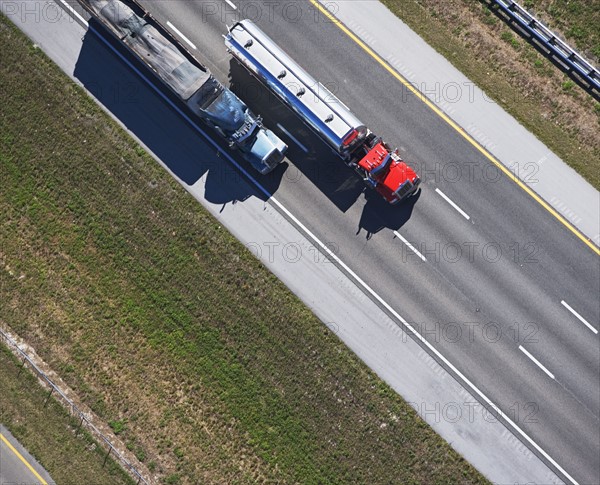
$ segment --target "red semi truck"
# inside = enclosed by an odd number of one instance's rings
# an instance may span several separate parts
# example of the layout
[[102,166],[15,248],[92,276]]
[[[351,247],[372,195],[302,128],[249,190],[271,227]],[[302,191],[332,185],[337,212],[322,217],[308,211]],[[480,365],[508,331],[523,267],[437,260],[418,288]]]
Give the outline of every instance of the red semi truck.
[[374,189],[390,203],[395,204],[414,194],[420,183],[419,177],[399,156],[397,150],[393,150],[379,137],[374,134],[352,114],[348,108],[324,86],[315,80],[293,60],[250,20],[243,20],[233,25],[225,37],[225,44],[234,57],[253,75],[272,91],[280,100],[298,114],[304,123],[311,127],[333,150],[340,157],[361,176],[367,185]]

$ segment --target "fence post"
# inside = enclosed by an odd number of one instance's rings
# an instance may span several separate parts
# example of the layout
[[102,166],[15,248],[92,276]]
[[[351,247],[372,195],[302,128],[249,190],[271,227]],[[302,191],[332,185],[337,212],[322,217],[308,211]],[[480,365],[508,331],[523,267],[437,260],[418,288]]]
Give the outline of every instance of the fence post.
[[104,459],[103,465],[102,466],[104,467],[110,454],[112,450],[112,445],[109,445],[109,449]]
[[76,431],[76,434],[78,434],[81,429],[82,425],[83,425],[84,417],[82,413],[80,413],[80,417],[81,417],[79,425]]
[[53,391],[54,391],[54,387],[52,385],[50,391],[48,394],[44,403],[44,407],[46,407],[51,395],[52,395]]
[[26,359],[24,355],[23,357],[22,362],[22,364],[19,369],[18,374],[19,377],[22,371],[25,366]]
[[548,58],[561,70],[566,73],[595,99],[600,102],[600,72],[580,54],[559,38],[541,22],[515,1],[503,0],[484,0],[491,10],[519,34],[527,39],[531,45]]
[[[22,357],[22,362],[19,369],[19,375],[28,361],[32,372],[41,382],[43,380],[50,388],[44,402],[44,407],[46,407],[55,389],[62,399],[57,399],[61,405],[70,405],[74,414],[79,412],[80,422],[76,433],[79,433],[83,425],[84,421],[91,427],[90,433],[93,439],[102,440],[109,446],[108,450],[104,458],[103,467],[106,465],[108,458],[113,451],[113,447],[108,438],[103,435],[95,426],[86,419],[84,413],[65,395],[60,390],[40,368],[32,361],[28,360],[27,354],[20,349],[15,341],[13,340],[0,328],[0,341],[6,343],[10,350]],[[137,485],[141,483],[147,485],[148,483],[134,466],[133,467],[117,450],[117,457],[120,463],[126,471],[128,471],[137,477]]]

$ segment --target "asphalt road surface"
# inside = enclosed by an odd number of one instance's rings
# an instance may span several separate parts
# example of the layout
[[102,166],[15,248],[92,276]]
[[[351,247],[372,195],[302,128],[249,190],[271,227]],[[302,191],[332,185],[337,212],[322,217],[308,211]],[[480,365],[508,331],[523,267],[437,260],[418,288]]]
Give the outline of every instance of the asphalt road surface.
[[[331,249],[384,300],[399,312],[445,357],[533,439],[578,483],[600,483],[600,355],[598,338],[600,271],[598,256],[519,187],[499,172],[486,158],[330,22],[324,21],[309,3],[248,2],[235,9],[225,2],[177,1],[143,1],[148,10],[181,37],[222,82],[229,82],[256,113],[289,144],[288,163],[261,181],[320,240],[327,241]],[[419,197],[400,207],[388,207],[375,193],[365,192],[361,181],[288,111],[257,85],[228,55],[222,41],[227,25],[249,16],[314,77],[331,89],[363,122],[392,145],[400,146],[400,153],[421,174],[424,182]],[[191,185],[196,181],[194,174],[183,174],[182,179]],[[294,135],[294,141],[281,128]]]
[[[289,161],[302,176],[282,177],[275,194],[278,199],[322,240],[333,242],[337,254],[362,278],[407,319],[454,364],[581,483],[600,483],[600,417],[600,357],[598,337],[600,274],[598,257],[518,186],[498,173],[490,162],[347,37],[337,27],[319,17],[308,3],[281,9],[265,2],[255,15],[250,7],[238,14],[222,3],[213,15],[212,2],[145,2],[145,7],[164,23],[169,22],[197,47],[199,56],[223,82],[230,79],[254,110],[265,115],[267,125],[277,130],[276,123],[287,126],[310,152],[306,154],[279,130],[290,146]],[[247,88],[251,81],[224,50],[222,39],[226,26],[242,16],[254,16],[256,23],[314,77],[327,85],[363,122],[393,145],[401,147],[401,154],[423,175],[424,183],[418,202],[400,208],[387,206],[374,194],[363,195],[361,182],[308,131],[297,128],[293,117],[257,88]],[[395,233],[411,243],[428,261],[423,261]],[[439,190],[467,215],[468,219],[442,196]],[[569,308],[586,320],[586,325]]]

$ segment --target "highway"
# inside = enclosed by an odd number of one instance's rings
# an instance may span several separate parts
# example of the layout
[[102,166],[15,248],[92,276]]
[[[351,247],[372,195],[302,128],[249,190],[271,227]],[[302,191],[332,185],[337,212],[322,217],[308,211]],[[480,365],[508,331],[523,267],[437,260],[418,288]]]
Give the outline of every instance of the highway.
[[[600,261],[593,251],[515,183],[502,175],[485,157],[331,22],[325,21],[307,1],[284,10],[270,2],[253,2],[262,15],[254,21],[315,78],[326,84],[372,130],[400,149],[403,156],[424,178],[420,197],[400,207],[388,207],[376,194],[365,192],[361,181],[312,134],[297,119],[252,81],[225,51],[222,36],[241,13],[226,2],[177,1],[161,2],[143,1],[145,8],[182,38],[222,82],[232,81],[234,90],[290,145],[287,164],[260,181],[302,224],[335,252],[361,279],[426,338],[462,374],[505,413],[578,483],[600,483],[600,352],[598,326],[600,319]],[[559,469],[557,474],[570,481]]]
[[[279,134],[291,145],[289,159],[304,177],[282,178],[276,193],[278,199],[323,241],[335,242],[336,253],[367,283],[410,322],[414,322],[441,353],[509,415],[580,483],[599,483],[600,365],[598,336],[561,304],[563,300],[598,330],[600,282],[598,257],[512,181],[498,176],[491,163],[349,39],[336,26],[315,15],[308,3],[301,3],[302,16],[288,8],[287,16],[299,16],[296,22],[285,21],[282,10],[265,5],[257,24],[314,77],[327,85],[369,128],[400,148],[403,155],[424,178],[422,193],[413,207],[388,207],[374,194],[364,199],[361,182],[313,136],[293,133],[312,152],[307,155],[283,134]],[[249,81],[222,48],[222,35],[237,16],[224,5],[214,16],[203,2],[144,2],[145,7],[164,23],[169,21],[201,50],[198,54],[224,82],[233,71],[233,85]],[[258,96],[253,104],[248,91],[238,90],[255,111],[267,115],[265,96]],[[394,234],[395,230],[428,260],[424,263]],[[442,197],[437,188],[469,216],[468,220]],[[530,355],[548,370],[553,378],[540,368]]]

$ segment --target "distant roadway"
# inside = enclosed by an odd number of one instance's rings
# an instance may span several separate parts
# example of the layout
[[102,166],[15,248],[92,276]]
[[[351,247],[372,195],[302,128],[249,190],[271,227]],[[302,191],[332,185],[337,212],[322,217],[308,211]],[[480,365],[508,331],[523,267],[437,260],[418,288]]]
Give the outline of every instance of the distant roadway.
[[18,442],[3,425],[0,425],[0,485],[20,484],[35,485],[47,485],[55,483],[50,478],[48,474],[22,446]]

